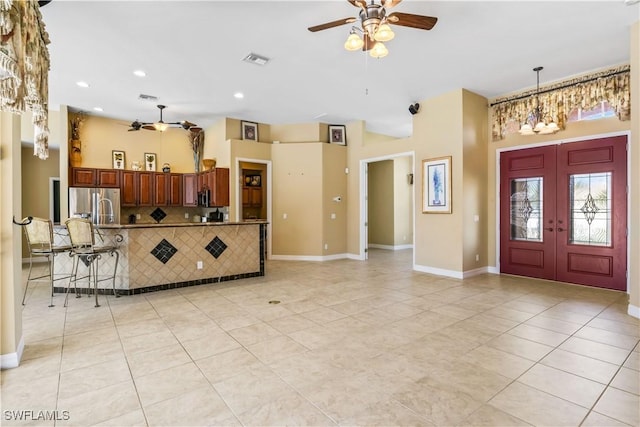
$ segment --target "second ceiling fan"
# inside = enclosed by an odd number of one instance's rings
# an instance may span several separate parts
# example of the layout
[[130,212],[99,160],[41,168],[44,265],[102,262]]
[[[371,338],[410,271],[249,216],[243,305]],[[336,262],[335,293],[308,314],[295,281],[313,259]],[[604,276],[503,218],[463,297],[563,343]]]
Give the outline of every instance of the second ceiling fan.
[[[437,21],[436,17],[397,12],[387,14],[387,10],[399,4],[402,0],[381,0],[379,4],[374,0],[368,2],[364,0],[348,0],[348,2],[360,9],[358,17],[350,17],[314,26],[308,28],[311,33],[355,22],[360,20],[361,27],[353,27],[344,46],[348,50],[353,51],[357,50],[370,51],[370,55],[376,58],[387,56],[388,52],[383,42],[390,41],[395,36],[388,24],[404,26],[424,30],[429,30],[433,28]],[[362,39],[357,33],[362,32]]]
[[170,127],[181,127],[186,130],[197,131],[201,130],[195,124],[185,120],[178,122],[163,122],[163,110],[167,107],[164,105],[156,105],[160,110],[160,120],[156,122],[141,122],[137,120],[131,123],[129,131],[137,131],[141,129],[163,132]]

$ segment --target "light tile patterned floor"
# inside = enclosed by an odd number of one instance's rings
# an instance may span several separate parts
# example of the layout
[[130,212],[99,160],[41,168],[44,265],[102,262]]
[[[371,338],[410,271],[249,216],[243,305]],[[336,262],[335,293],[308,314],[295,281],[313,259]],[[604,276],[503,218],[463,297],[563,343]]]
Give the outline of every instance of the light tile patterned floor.
[[[25,349],[21,367],[2,372],[2,425],[93,425],[118,426],[171,425],[320,426],[343,425],[383,426],[558,425],[610,426],[639,424],[640,321],[626,314],[626,294],[531,279],[485,275],[461,281],[411,271],[411,252],[372,250],[368,262],[345,260],[320,263],[281,261],[268,261],[266,277],[117,298],[108,297],[95,309],[91,298],[72,299],[65,310],[62,295],[55,296],[56,306],[48,309],[47,287],[41,283],[29,294],[23,317]],[[10,417],[28,411],[58,411],[57,416],[69,420],[17,422]]]

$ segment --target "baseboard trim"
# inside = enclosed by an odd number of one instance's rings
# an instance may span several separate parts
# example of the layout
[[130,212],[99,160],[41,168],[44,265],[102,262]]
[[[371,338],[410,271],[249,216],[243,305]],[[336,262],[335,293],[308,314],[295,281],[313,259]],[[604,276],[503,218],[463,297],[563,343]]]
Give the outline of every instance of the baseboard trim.
[[628,307],[628,314],[633,317],[638,318],[640,319],[640,307],[629,304]]
[[389,245],[373,244],[369,244],[369,248],[381,249],[386,250],[392,250],[394,251],[408,249],[413,249],[413,245],[411,244],[397,245]]
[[499,276],[500,272],[499,269],[495,266],[488,266],[487,268],[487,272],[491,274],[498,274]]
[[447,277],[459,279],[463,279],[463,272],[443,269],[433,267],[425,266],[414,264],[413,269],[416,271]]
[[463,274],[463,278],[468,278],[483,274],[485,274],[489,272],[489,267],[481,267],[472,270],[464,271]]
[[9,369],[18,367],[24,350],[24,340],[22,336],[19,341],[17,350],[16,352],[2,355],[0,355],[0,369],[4,370],[5,369]]
[[349,258],[349,254],[343,254],[338,254],[323,256],[308,256],[286,255],[272,255],[270,259],[274,260],[293,261],[310,261],[317,262],[335,260],[344,259]]

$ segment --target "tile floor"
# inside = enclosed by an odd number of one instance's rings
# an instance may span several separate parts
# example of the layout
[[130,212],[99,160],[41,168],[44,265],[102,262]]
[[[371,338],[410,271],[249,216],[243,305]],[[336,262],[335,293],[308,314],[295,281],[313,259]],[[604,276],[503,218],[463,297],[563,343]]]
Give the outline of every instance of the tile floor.
[[[281,261],[268,261],[266,277],[117,298],[108,297],[95,309],[91,298],[72,299],[65,310],[62,295],[55,296],[56,306],[48,309],[47,286],[38,284],[30,294],[23,314],[25,349],[20,368],[2,371],[2,425],[36,425],[173,426],[177,425],[272,426],[286,425],[431,426],[534,425],[639,426],[640,321],[626,314],[626,294],[530,279],[484,275],[461,281],[411,271],[411,251],[372,251],[369,262],[344,260],[320,263]],[[35,419],[41,411],[57,411],[58,421],[14,421],[14,411],[30,411]]]

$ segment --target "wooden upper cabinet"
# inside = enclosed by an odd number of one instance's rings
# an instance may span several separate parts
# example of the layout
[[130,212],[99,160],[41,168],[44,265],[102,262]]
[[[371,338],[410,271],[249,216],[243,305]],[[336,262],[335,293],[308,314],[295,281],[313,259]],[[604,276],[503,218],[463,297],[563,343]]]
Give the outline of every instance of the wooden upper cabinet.
[[170,206],[183,206],[183,185],[182,174],[176,173],[171,173],[168,180],[167,187],[167,204]]
[[154,198],[154,181],[153,183],[154,173],[152,172],[135,172],[138,174],[137,205],[140,206],[153,206]]
[[96,169],[97,181],[97,187],[108,187],[119,188],[120,186],[121,171],[114,169]]
[[182,191],[183,195],[182,206],[197,206],[198,177],[196,174],[182,174],[183,186]]
[[138,173],[133,171],[122,171],[121,178],[121,206],[126,207],[137,206]]
[[168,178],[168,174],[164,173],[155,173],[153,178],[154,186],[154,206],[163,206],[167,205],[167,192]]
[[230,201],[229,192],[229,168],[216,168],[208,172],[209,176],[208,185],[211,191],[210,204],[211,207],[216,207],[229,206]]
[[69,179],[69,186],[74,187],[91,187],[96,186],[97,181],[96,176],[97,176],[96,169],[88,168],[80,168],[76,167],[74,168],[70,168]]

